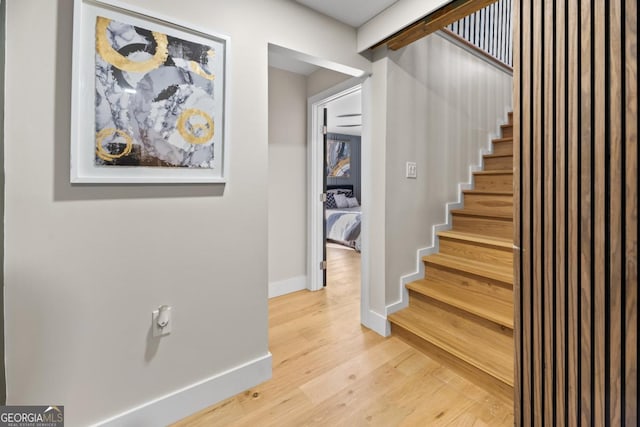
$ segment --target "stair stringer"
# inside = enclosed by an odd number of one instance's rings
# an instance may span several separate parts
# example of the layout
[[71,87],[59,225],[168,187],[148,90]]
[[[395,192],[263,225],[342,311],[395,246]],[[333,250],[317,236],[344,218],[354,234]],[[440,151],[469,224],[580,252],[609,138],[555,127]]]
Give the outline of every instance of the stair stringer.
[[483,170],[483,155],[493,154],[492,145],[492,141],[501,135],[500,127],[509,123],[502,120],[496,121],[497,127],[497,131],[488,136],[488,141],[485,147],[479,150],[478,155],[478,162],[468,166],[468,181],[457,183],[457,201],[446,203],[445,207],[446,213],[446,222],[432,226],[431,241],[429,246],[416,250],[416,271],[400,277],[399,281],[400,291],[400,299],[397,301],[386,306],[386,314],[387,316],[408,307],[409,303],[409,294],[406,284],[425,278],[425,266],[422,260],[424,256],[430,255],[439,252],[439,243],[437,235],[438,232],[452,229],[452,215],[450,211],[463,208],[463,191],[473,189],[473,173],[479,171]]

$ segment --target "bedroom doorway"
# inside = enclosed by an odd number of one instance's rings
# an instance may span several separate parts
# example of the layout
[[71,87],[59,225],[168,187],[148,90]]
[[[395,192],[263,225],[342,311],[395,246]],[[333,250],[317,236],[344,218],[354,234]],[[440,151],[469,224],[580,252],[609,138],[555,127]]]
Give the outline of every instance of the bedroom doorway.
[[361,243],[362,196],[361,187],[361,148],[362,126],[362,99],[360,87],[356,87],[329,101],[322,107],[323,123],[323,159],[322,157],[324,200],[323,225],[324,257],[326,268],[323,273],[323,286],[340,285],[357,280],[359,282]]
[[[336,287],[348,282],[357,287],[360,295],[360,318],[363,325],[375,330],[375,321],[371,320],[369,304],[369,259],[367,210],[370,202],[366,196],[370,191],[370,149],[367,143],[370,134],[368,118],[370,114],[367,100],[371,90],[369,76],[353,78],[310,98],[308,102],[309,162],[309,231],[308,268],[310,283],[309,289],[313,291],[323,289],[324,272],[322,268],[323,252],[327,252],[327,286],[331,289],[333,280]],[[325,141],[324,113],[326,107],[327,111],[326,144]],[[334,205],[337,211],[346,211],[332,217]],[[325,217],[325,205],[330,208]],[[326,231],[328,241],[323,237]],[[349,157],[348,166],[345,157]],[[325,218],[328,223],[325,228]]]

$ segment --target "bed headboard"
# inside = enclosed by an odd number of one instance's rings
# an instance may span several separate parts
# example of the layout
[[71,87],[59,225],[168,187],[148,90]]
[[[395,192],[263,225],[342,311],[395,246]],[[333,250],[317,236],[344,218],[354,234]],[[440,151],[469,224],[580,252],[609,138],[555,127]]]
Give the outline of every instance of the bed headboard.
[[327,185],[327,190],[338,189],[347,189],[353,191],[354,189],[354,185],[352,184],[334,184],[332,185]]

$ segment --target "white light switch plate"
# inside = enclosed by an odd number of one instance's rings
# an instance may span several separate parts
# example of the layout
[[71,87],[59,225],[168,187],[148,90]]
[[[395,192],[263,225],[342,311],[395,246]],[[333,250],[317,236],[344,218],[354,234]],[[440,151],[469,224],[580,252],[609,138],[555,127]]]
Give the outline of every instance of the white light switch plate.
[[406,178],[413,178],[413,179],[417,178],[417,166],[415,162],[406,162]]

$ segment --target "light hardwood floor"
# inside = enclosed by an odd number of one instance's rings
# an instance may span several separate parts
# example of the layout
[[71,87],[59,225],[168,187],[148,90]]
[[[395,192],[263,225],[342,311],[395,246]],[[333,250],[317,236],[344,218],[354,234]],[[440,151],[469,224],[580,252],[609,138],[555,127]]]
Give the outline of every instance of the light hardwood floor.
[[350,250],[330,248],[328,252],[328,286],[324,291],[312,292],[302,291],[269,300],[269,343],[273,358],[273,379],[180,421],[174,427],[220,426],[461,426],[513,426],[513,410],[499,400],[395,337],[384,338],[361,326],[359,320],[359,301],[360,291],[359,254]]

